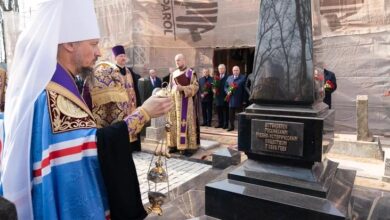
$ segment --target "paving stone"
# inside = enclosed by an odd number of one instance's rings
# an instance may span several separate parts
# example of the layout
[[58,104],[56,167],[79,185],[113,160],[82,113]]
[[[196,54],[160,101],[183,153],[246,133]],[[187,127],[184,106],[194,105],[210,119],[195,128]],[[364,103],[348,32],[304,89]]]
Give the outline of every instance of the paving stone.
[[219,147],[220,145],[220,143],[216,141],[210,140],[205,140],[201,139],[200,142],[200,148],[204,150],[208,150]]
[[[194,162],[175,158],[171,158],[167,160],[168,173],[169,177],[169,188],[171,191],[175,188],[183,184],[197,176],[207,171],[212,168],[210,165]],[[137,171],[138,179],[140,183],[141,197],[144,204],[148,203],[148,190],[149,190],[147,178],[147,173],[149,169],[150,162],[153,155],[147,153],[141,152],[133,153],[133,157],[136,167]],[[167,193],[168,189],[167,183],[159,183],[156,190],[162,193]],[[154,183],[150,181],[150,189],[154,191]],[[158,159],[154,157],[154,161]],[[154,168],[154,163],[153,161],[152,165]],[[165,167],[165,160],[164,162],[164,169]]]

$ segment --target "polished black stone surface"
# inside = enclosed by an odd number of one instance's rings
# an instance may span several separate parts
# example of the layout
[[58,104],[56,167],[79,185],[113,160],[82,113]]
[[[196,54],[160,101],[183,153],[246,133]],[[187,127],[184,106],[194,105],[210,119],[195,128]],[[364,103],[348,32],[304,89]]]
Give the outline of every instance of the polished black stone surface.
[[302,156],[303,152],[303,136],[304,124],[302,123],[281,121],[274,121],[254,119],[251,122],[251,151],[255,153],[266,152],[277,153],[286,155],[297,156]]
[[390,202],[390,196],[385,196],[387,197],[380,197],[375,199],[373,203],[375,203],[372,205],[374,205],[368,216],[368,219],[372,220],[377,219],[390,219],[390,206],[389,208]]
[[[227,179],[227,174],[238,168],[233,166],[231,166],[224,170],[218,169],[213,169],[205,173],[181,186],[179,190],[174,190],[171,194],[171,200],[166,202],[163,206],[163,216],[158,216],[151,214],[146,218],[149,220],[155,219],[158,220],[182,220],[186,219],[197,220],[209,220],[224,219],[222,218],[217,218],[205,215],[205,185],[208,183],[217,182]],[[369,215],[375,210],[382,211],[390,210],[390,204],[383,204],[373,203],[383,197],[390,197],[390,191],[387,192],[382,190],[365,188],[367,187],[354,186],[352,193],[351,205],[352,213],[352,217],[349,219],[358,220],[367,220]],[[378,219],[388,219],[386,213],[387,212],[382,213]],[[385,208],[375,208],[378,204]],[[274,219],[287,219],[282,216]],[[222,208],[226,211],[229,211],[227,206]],[[253,215],[253,219],[260,219]],[[341,194],[337,197],[346,196]],[[219,201],[220,203],[224,203],[226,201]],[[294,218],[286,218],[290,220]],[[294,196],[294,193],[289,194]],[[282,209],[280,212],[284,212]]]
[[324,114],[328,111],[329,107],[324,102],[319,102],[312,105],[303,106],[297,105],[286,105],[280,104],[276,105],[272,104],[253,104],[246,108],[245,111],[246,113],[259,114],[265,114],[288,115],[295,116],[316,117]]
[[327,160],[322,163],[316,163],[312,169],[308,169],[299,167],[288,166],[277,164],[256,162],[256,161],[248,160],[241,166],[228,174],[228,178],[231,179],[253,184],[271,187],[278,189],[287,190],[293,192],[305,194],[325,198],[328,196],[330,186],[337,170],[338,163]]
[[355,177],[355,171],[338,169],[335,175],[326,198],[313,196],[261,185],[252,184],[245,182],[235,180],[227,179],[206,185],[206,215],[221,219],[260,219],[264,220],[271,219],[348,219],[352,215],[348,210],[350,198]]
[[255,76],[250,98],[253,102],[262,104],[268,103],[281,104],[279,103],[309,105],[315,102],[320,98],[315,93],[313,76],[314,72],[313,57],[313,42],[311,4],[311,0],[290,1],[280,0],[262,0],[260,7],[260,15],[258,28],[256,49],[253,72]]
[[219,150],[212,155],[212,166],[215,168],[224,169],[232,165],[238,165],[241,161],[241,156],[240,152],[229,148],[226,148]]
[[352,202],[352,219],[357,220],[390,220],[390,191],[381,191],[376,189],[372,189],[356,186],[355,186],[352,194],[353,196],[351,200]]
[[[317,116],[313,116],[314,113],[310,113],[306,116],[303,115],[302,107],[289,107],[290,111],[290,114],[277,114],[278,112],[272,114],[268,113],[268,110],[262,112],[262,107],[258,108],[258,105],[251,108],[250,111],[241,113],[238,116],[239,123],[238,124],[238,149],[245,152],[250,159],[274,162],[278,162],[286,164],[310,167],[316,162],[321,162],[323,159],[323,148],[322,148],[324,121],[329,121],[328,118],[334,115],[333,110],[317,110]],[[253,149],[263,148],[260,146],[252,146],[253,141],[252,140],[252,126],[248,126],[254,120],[265,120],[267,121],[301,123],[303,124],[303,141],[302,145],[296,147],[295,151],[298,151],[302,150],[302,155],[297,155],[285,154],[278,152],[257,151],[253,151]],[[301,112],[297,115],[294,115],[294,112]],[[314,112],[311,108],[308,112]]]

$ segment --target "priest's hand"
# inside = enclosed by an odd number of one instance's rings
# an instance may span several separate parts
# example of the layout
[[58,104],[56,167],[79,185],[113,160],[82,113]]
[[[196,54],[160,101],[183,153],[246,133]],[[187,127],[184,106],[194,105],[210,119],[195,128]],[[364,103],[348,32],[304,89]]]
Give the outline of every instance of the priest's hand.
[[151,118],[154,118],[159,117],[167,113],[173,106],[173,102],[172,98],[168,97],[162,97],[152,96],[146,100],[141,107],[146,111]]
[[183,86],[179,85],[176,86],[177,91],[181,91],[179,92],[183,91],[184,91],[184,90]]

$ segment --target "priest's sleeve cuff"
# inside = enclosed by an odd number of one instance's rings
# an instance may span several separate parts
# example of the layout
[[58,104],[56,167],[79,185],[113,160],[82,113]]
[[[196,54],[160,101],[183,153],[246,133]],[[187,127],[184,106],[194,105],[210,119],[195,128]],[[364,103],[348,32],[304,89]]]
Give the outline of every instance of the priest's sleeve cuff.
[[139,107],[132,113],[124,119],[127,125],[130,139],[130,142],[136,141],[137,139],[137,135],[142,129],[146,122],[147,123],[150,119],[150,117],[148,113],[141,107]]

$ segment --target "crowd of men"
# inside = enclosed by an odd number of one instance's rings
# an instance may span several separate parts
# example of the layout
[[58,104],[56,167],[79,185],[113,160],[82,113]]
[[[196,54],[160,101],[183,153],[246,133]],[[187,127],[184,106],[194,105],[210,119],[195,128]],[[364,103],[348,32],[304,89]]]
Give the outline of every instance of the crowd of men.
[[[234,130],[234,116],[247,102],[249,95],[249,89],[245,88],[246,82],[246,77],[240,73],[240,69],[237,65],[232,68],[232,74],[228,73],[224,64],[218,65],[218,72],[211,74],[209,69],[206,68],[201,70],[201,74],[197,74],[193,68],[194,78],[198,85],[194,94],[197,98],[198,104],[202,107],[196,109],[196,114],[199,120],[204,120],[200,126],[212,127],[213,110],[215,110],[216,117],[215,128],[222,128],[230,131]],[[104,93],[107,97],[112,89],[107,90],[102,84],[109,74],[113,82],[118,81],[123,81],[123,85],[130,100],[128,104],[131,112],[151,96],[154,89],[168,86],[172,87],[176,82],[172,76],[175,70],[186,67],[184,55],[180,54],[183,60],[183,67],[169,68],[169,74],[162,79],[157,76],[156,69],[150,68],[147,76],[142,77],[131,68],[125,66],[127,60],[124,47],[119,45],[112,48],[115,66],[111,66],[109,62],[101,62],[95,67],[94,80],[93,84],[94,89],[90,88],[88,80],[76,75],[76,83],[88,105],[92,110],[97,106],[92,104],[91,95],[91,90],[101,90],[94,93]],[[109,124],[114,123],[116,118],[100,125],[102,126]],[[96,111],[97,112],[102,112],[99,105]],[[102,75],[102,71],[110,72]],[[114,111],[111,107],[106,111]],[[120,75],[124,79],[117,79]],[[114,72],[119,70],[119,74]],[[163,86],[163,82],[168,83]]]
[[[83,97],[90,109],[97,123],[97,128],[102,128],[122,120],[150,97],[155,89],[163,87],[170,91],[170,95],[173,100],[174,105],[166,117],[172,128],[167,135],[167,144],[171,153],[180,153],[189,157],[196,152],[200,144],[200,126],[212,126],[230,131],[235,129],[236,114],[242,111],[244,103],[248,103],[249,91],[246,81],[246,77],[240,73],[240,69],[237,65],[232,68],[232,74],[229,74],[225,65],[220,63],[216,72],[211,74],[209,69],[205,68],[201,70],[201,74],[197,74],[195,70],[187,66],[186,57],[182,54],[177,54],[174,60],[177,68],[169,68],[169,73],[162,81],[157,75],[156,69],[150,68],[147,75],[143,77],[134,72],[132,68],[126,67],[127,58],[125,48],[121,45],[117,45],[112,48],[113,63],[105,61],[97,64],[93,74],[88,77],[82,76],[76,77],[76,82]],[[135,151],[141,150],[141,138],[139,134],[130,137],[130,143]],[[213,109],[216,110],[216,121],[213,125]]]

